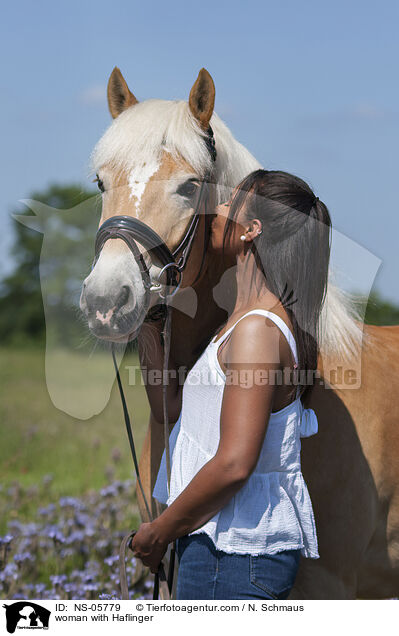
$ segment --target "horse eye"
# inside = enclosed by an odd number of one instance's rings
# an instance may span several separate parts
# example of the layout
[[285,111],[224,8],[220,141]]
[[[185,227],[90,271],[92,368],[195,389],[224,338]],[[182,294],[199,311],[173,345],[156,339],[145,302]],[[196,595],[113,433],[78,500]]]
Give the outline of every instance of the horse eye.
[[190,181],[188,181],[179,186],[178,190],[177,188],[177,193],[182,196],[188,198],[192,197],[195,193],[198,186],[196,182]]
[[103,194],[105,191],[104,185],[102,180],[99,177],[97,173],[96,175],[96,179],[94,181],[96,182],[99,189]]

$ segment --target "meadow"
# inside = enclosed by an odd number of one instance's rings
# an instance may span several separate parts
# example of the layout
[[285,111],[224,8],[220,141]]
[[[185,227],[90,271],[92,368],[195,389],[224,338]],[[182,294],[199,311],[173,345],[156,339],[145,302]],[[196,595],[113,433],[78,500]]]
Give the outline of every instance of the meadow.
[[[101,413],[86,420],[76,419],[59,410],[53,404],[46,388],[44,352],[34,348],[20,350],[3,348],[1,352],[0,384],[2,391],[0,418],[1,435],[0,458],[0,592],[1,598],[117,598],[120,592],[116,558],[121,538],[128,530],[137,526],[139,519],[135,493],[135,477],[117,389],[113,386],[109,401]],[[121,369],[129,408],[132,415],[137,453],[141,450],[149,415],[149,409],[144,386],[139,382],[129,386],[126,366],[138,365],[137,352],[126,353]],[[150,586],[151,577],[144,577],[133,592],[141,598]],[[112,364],[110,356],[105,351],[96,357],[96,365],[104,365],[104,374]],[[132,557],[127,565],[131,582],[135,569],[135,561]],[[76,379],[84,395],[85,377]]]

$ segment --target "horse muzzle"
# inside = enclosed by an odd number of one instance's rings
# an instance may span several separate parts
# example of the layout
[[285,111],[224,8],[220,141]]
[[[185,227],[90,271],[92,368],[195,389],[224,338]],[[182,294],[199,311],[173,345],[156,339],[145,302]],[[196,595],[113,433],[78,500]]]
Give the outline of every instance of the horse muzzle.
[[132,333],[137,330],[141,323],[140,316],[145,315],[146,308],[144,306],[140,311],[135,295],[133,286],[128,284],[121,285],[116,293],[107,293],[103,295],[97,292],[95,282],[88,277],[84,283],[80,300],[80,307],[87,320],[89,328],[94,335],[101,339],[117,341],[122,340],[127,340]]
[[[166,295],[173,295],[179,288],[181,275],[173,255],[157,233],[136,218],[122,216],[115,216],[104,222],[97,232],[95,248],[95,257],[91,273],[84,282],[80,302],[81,309],[87,319],[89,328],[96,337],[107,340],[118,341],[125,341],[135,337],[151,306],[165,299]],[[130,255],[125,249],[123,254],[115,257],[115,253],[105,253],[102,248],[112,239],[121,239],[129,249]],[[146,250],[152,261],[149,266],[138,246],[138,242]],[[153,277],[150,270],[154,271],[155,265],[159,273]]]

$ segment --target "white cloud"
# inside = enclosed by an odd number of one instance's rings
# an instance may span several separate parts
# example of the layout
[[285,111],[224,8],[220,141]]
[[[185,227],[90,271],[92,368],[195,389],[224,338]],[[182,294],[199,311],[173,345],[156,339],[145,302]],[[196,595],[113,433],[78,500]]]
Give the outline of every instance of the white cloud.
[[79,97],[79,101],[85,104],[89,105],[105,103],[106,99],[106,85],[90,85],[85,90],[80,93]]
[[381,108],[371,103],[365,102],[332,111],[329,111],[299,115],[298,120],[301,124],[308,126],[327,126],[337,128],[372,122],[386,124],[397,123],[399,113],[393,110]]

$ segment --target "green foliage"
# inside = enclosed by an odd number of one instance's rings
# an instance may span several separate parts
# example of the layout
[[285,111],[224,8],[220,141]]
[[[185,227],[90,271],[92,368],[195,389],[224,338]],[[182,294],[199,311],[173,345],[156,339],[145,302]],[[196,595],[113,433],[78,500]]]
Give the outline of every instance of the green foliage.
[[[1,342],[18,346],[33,340],[40,345],[44,344],[45,334],[45,325],[40,274],[47,285],[53,285],[46,291],[51,294],[53,309],[61,313],[64,328],[62,341],[66,344],[73,335],[68,333],[68,328],[76,323],[76,308],[71,301],[71,289],[77,289],[86,275],[92,256],[96,226],[99,215],[98,199],[92,191],[84,190],[76,185],[52,185],[46,191],[34,192],[28,204],[36,214],[25,208],[23,212],[17,212],[20,220],[14,220],[14,228],[15,240],[12,252],[16,263],[15,270],[0,283],[0,334]],[[78,246],[71,258],[71,249]],[[75,280],[71,281],[71,271]],[[45,243],[46,249],[42,252]]]
[[366,324],[381,325],[395,325],[399,324],[399,306],[395,305],[391,302],[383,299],[378,292],[371,292],[366,309],[365,320]]

